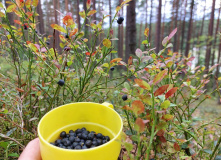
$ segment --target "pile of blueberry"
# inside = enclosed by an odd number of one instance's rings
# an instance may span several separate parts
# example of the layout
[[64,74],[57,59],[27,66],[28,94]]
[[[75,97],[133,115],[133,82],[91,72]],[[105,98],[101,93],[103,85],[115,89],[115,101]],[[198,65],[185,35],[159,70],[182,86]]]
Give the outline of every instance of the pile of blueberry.
[[70,129],[69,134],[64,131],[63,130],[60,134],[60,138],[55,141],[54,144],[52,141],[50,144],[54,145],[61,148],[68,149],[87,149],[96,147],[106,143],[111,140],[109,136],[105,136],[100,133],[97,133],[97,134],[93,131],[90,132],[83,127],[83,128],[75,130],[76,131],[71,130]]

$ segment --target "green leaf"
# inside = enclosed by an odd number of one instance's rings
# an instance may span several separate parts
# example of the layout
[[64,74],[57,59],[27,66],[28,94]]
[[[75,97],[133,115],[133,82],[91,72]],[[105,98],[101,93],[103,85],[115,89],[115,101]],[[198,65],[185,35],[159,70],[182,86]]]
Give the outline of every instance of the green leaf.
[[108,39],[104,39],[103,41],[103,45],[107,47],[108,48],[112,47],[111,46],[111,41]]
[[5,150],[9,144],[9,142],[5,142],[1,141],[0,143],[0,147],[3,147]]
[[7,156],[15,157],[19,157],[20,156],[16,153],[11,153]]
[[160,107],[163,109],[167,109],[170,105],[170,101],[168,100],[164,101],[163,104],[162,102]]
[[124,87],[128,90],[130,90],[130,86],[128,82],[124,82]]
[[146,40],[142,41],[142,44],[148,44],[148,42],[149,41]]
[[126,149],[128,152],[128,153],[133,149],[133,145],[130,143],[124,143],[124,145]]
[[203,149],[203,151],[209,154],[212,154],[212,151],[208,149]]
[[131,138],[133,141],[138,142],[139,142],[139,139],[140,137],[136,135],[132,135]]

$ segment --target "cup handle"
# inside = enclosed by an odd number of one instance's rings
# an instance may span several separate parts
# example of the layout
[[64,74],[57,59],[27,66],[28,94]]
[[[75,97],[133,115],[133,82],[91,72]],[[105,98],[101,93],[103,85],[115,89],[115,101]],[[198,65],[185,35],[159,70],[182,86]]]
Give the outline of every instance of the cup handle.
[[105,103],[102,103],[102,105],[109,107],[113,109],[114,109],[113,105],[107,102],[103,102]]

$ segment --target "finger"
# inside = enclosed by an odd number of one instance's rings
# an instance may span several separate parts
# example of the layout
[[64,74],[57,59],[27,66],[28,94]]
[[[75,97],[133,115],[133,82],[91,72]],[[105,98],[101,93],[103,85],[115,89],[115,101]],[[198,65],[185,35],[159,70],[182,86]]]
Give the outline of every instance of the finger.
[[28,143],[28,144],[20,156],[18,160],[43,160],[41,159],[40,148],[39,139],[37,138],[35,139]]

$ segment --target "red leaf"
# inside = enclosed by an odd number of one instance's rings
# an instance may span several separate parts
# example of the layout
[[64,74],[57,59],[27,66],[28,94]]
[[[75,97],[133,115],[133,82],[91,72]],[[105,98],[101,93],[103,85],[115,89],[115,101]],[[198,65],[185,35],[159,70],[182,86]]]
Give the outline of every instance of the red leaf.
[[128,60],[128,65],[132,65],[133,59],[131,55]]
[[63,24],[67,26],[73,25],[74,23],[73,19],[70,15],[66,15],[63,19]]
[[116,58],[112,60],[111,59],[110,63],[119,62],[123,59],[121,58]]
[[178,87],[175,87],[171,89],[165,94],[165,97],[166,99],[171,96],[177,91]]
[[159,137],[164,135],[165,131],[162,129],[157,132],[157,136],[159,136]]
[[74,28],[70,33],[69,37],[70,35],[70,37],[74,35],[78,32],[78,28]]
[[165,137],[164,136],[160,136],[159,138],[162,143],[166,143],[167,142]]
[[154,78],[153,80],[153,84],[157,84],[158,83],[167,75],[168,71],[169,70],[163,70],[163,71],[158,73]]
[[148,90],[152,89],[151,88],[149,84],[143,80],[139,79],[136,79],[134,80],[136,84],[137,84],[142,88]]
[[180,145],[179,147],[178,143],[175,142],[174,144],[174,148],[176,151],[180,151]]
[[141,101],[137,100],[136,100],[132,102],[132,109],[136,114],[140,114],[144,112],[145,108],[143,103]]
[[132,110],[129,106],[125,105],[127,106],[122,107],[122,109],[128,110]]
[[135,124],[139,127],[139,131],[142,132],[145,130],[145,124],[143,120],[144,119],[138,118],[137,118],[135,122]]
[[87,0],[86,7],[87,5],[87,9],[89,9],[91,4],[91,0]]
[[20,92],[24,92],[24,90],[20,88],[16,88],[17,91]]
[[177,28],[175,28],[170,34],[168,38],[168,41],[176,34],[177,30]]
[[165,85],[164,85],[160,87],[154,92],[154,96],[157,96],[162,94],[166,91],[169,86],[169,84]]
[[22,22],[18,20],[14,20],[14,22],[20,25],[22,24]]

